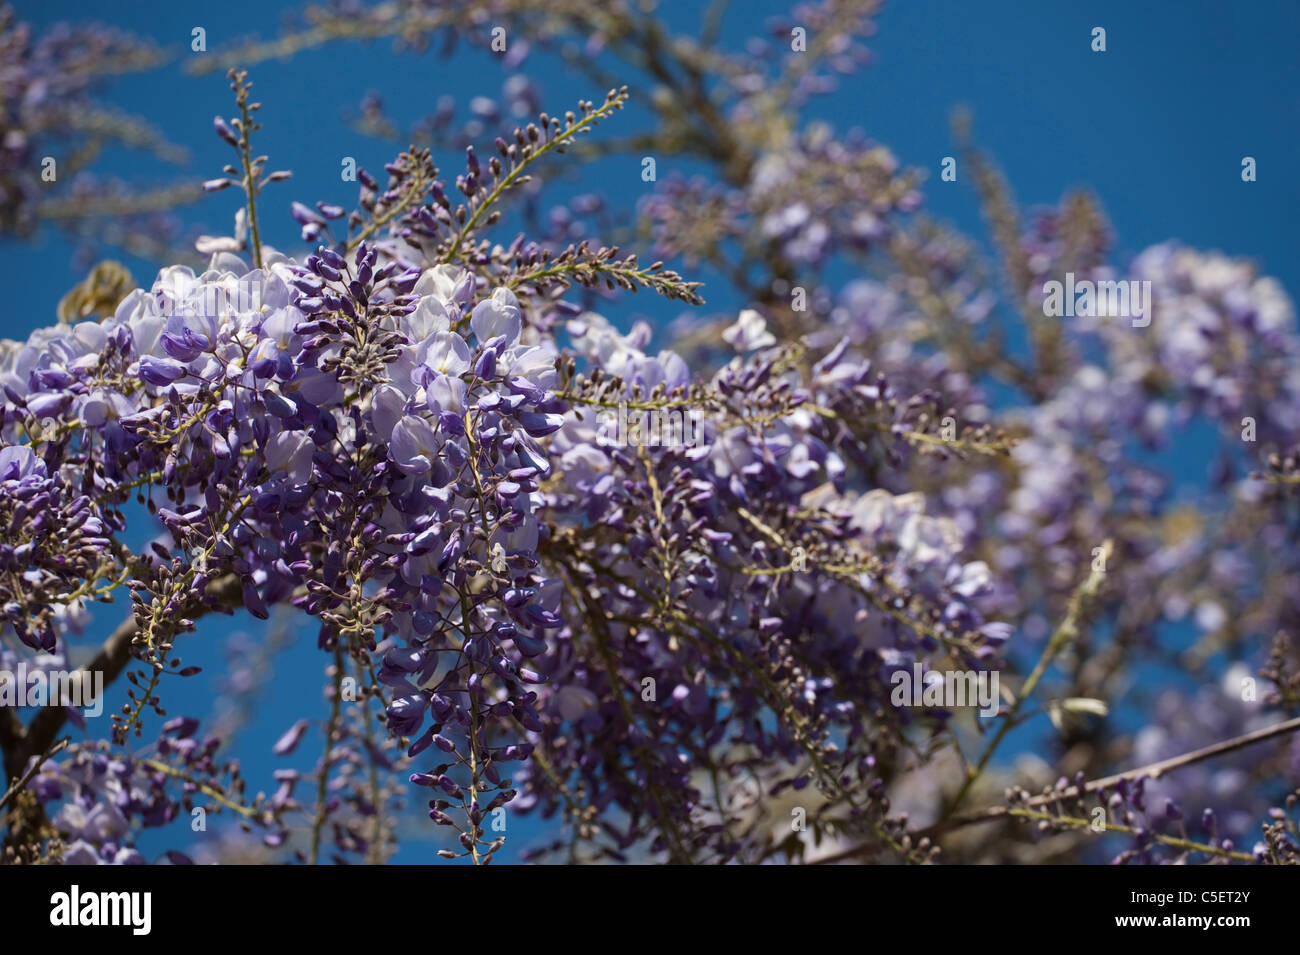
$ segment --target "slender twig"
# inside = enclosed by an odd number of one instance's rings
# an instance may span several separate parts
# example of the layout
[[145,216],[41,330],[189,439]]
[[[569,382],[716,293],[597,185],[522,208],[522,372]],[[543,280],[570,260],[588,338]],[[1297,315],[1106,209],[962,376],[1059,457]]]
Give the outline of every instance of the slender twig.
[[[383,815],[381,811],[382,793],[376,760],[372,758],[367,761],[368,765],[368,790],[374,812],[371,829],[370,843],[365,854],[367,864],[380,865],[384,862],[385,833]],[[378,750],[369,708],[369,697],[363,697],[361,719],[362,731],[367,747],[373,752]],[[366,668],[361,660],[354,660],[359,685],[364,681]]]
[[330,715],[325,732],[325,742],[321,765],[317,780],[317,799],[312,824],[311,841],[308,864],[313,865],[317,864],[326,814],[329,774],[332,753],[340,721],[341,709],[342,683],[345,671],[341,642],[336,644],[334,651],[334,683]]
[[233,799],[218,789],[167,763],[152,759],[142,759],[141,764],[154,771],[178,780],[192,786],[199,792],[207,796],[220,805],[246,818],[255,818],[260,815],[259,810],[251,806],[247,806]]
[[[1035,819],[1085,827],[1091,825],[1090,821],[1031,811],[1040,807],[1053,804],[1112,787],[1122,781],[1143,778],[1156,779],[1168,772],[1300,730],[1300,717],[1298,717],[1187,753],[1085,783],[1082,788],[1076,786],[1035,796],[1016,806],[1000,805],[945,819],[911,834],[914,840],[932,838],[957,829],[1009,818]],[[1176,847],[1222,855],[1243,861],[1252,861],[1252,857],[1242,853],[1233,853],[1210,846],[1155,834],[1155,840]],[[819,864],[841,861],[875,850],[875,845],[866,844],[851,847],[819,860]],[[1107,830],[1131,833],[1133,829],[1108,823]]]
[[[76,672],[79,679],[86,679],[97,673],[102,673],[105,686],[111,684],[121,673],[131,658],[132,641],[139,629],[133,616],[122,622],[104,642],[95,657]],[[22,760],[48,746],[67,720],[67,710],[63,707],[47,707],[40,710],[28,726]],[[215,581],[208,593],[221,606],[231,606],[239,601],[240,588],[238,578],[232,575]],[[201,606],[189,612],[192,618],[207,611]]]
[[[1300,717],[1298,717],[1187,753],[1099,779],[1088,781],[1081,788],[1077,786],[1038,795],[1028,799],[1020,806],[1034,808],[1049,805],[1113,787],[1122,781],[1130,781],[1142,778],[1156,779],[1173,770],[1197,763],[1277,737],[1300,731]],[[1012,807],[995,806],[982,810],[946,819],[917,833],[917,837],[937,835],[958,828],[995,820],[1012,814]]]
[[251,131],[260,127],[252,121],[252,114],[261,104],[249,104],[248,97],[252,84],[247,82],[247,71],[231,69],[229,74],[240,112],[239,129],[239,150],[244,177],[243,183],[247,199],[248,221],[255,267],[261,269],[263,264],[256,204],[256,198],[259,186],[257,180],[260,170],[255,172],[251,146]]
[[46,750],[28,768],[25,773],[10,786],[2,798],[0,796],[0,811],[4,808],[27,784],[36,774],[44,763],[49,759],[66,748],[70,741],[70,737],[64,737]]
[[1018,714],[1057,655],[1076,637],[1085,602],[1096,594],[1106,576],[1105,566],[1111,555],[1113,544],[1108,539],[1102,546],[1102,552],[1090,575],[1071,597],[1066,615],[1048,641],[1037,663],[1017,694],[1002,723],[974,766],[968,770],[965,779],[947,810],[948,816],[959,806],[983,771],[1009,731],[1016,725]]
[[538,160],[552,151],[562,147],[615,111],[622,108],[628,97],[627,87],[611,91],[602,105],[584,112],[580,118],[574,117],[562,128],[541,131],[548,137],[541,142],[523,152],[515,164],[496,183],[493,189],[477,205],[457,234],[443,257],[443,262],[454,262],[466,238],[471,235],[483,216],[508,189],[521,182],[526,171]]

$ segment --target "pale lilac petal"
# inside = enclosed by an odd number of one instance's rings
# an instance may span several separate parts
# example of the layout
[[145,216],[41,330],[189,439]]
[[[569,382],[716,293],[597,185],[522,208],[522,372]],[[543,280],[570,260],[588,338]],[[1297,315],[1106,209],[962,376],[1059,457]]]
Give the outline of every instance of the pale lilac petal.
[[496,289],[490,299],[480,303],[474,308],[470,324],[480,343],[499,336],[505,336],[504,348],[509,348],[518,338],[522,328],[520,312],[516,298],[507,288]]

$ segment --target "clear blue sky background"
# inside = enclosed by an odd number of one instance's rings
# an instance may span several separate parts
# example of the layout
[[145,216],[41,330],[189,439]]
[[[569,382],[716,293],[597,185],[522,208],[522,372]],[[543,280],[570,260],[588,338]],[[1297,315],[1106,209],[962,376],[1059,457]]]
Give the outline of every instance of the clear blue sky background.
[[[954,151],[949,135],[950,111],[959,104],[973,110],[977,141],[999,160],[1021,204],[1051,203],[1070,187],[1087,186],[1102,201],[1116,233],[1120,261],[1165,238],[1254,259],[1294,294],[1300,289],[1296,217],[1300,205],[1300,60],[1295,53],[1300,7],[1296,0],[1045,3],[1035,0],[977,3],[960,0],[899,0],[886,4],[872,46],[876,62],[808,110],[842,129],[858,126],[893,149],[904,164],[928,169],[927,210],[970,234],[984,234],[970,185],[938,181],[939,160]],[[380,92],[396,121],[408,122],[431,111],[438,95],[497,95],[507,74],[495,58],[462,50],[452,60],[393,53],[388,40],[365,46],[339,44],[254,68],[255,95],[264,103],[258,149],[271,155],[270,168],[293,169],[293,181],[269,188],[264,207],[264,241],[295,250],[296,228],[286,215],[290,200],[355,202],[355,185],[339,182],[340,156],[350,156],[375,171],[394,154],[391,146],[350,131],[342,120],[369,90]],[[214,176],[229,155],[211,131],[212,115],[231,113],[231,96],[221,73],[195,77],[183,72],[192,27],[203,26],[212,50],[248,33],[275,34],[285,4],[250,0],[198,5],[116,0],[112,3],[21,1],[18,15],[40,27],[60,19],[102,19],[153,38],[177,55],[160,71],[122,79],[111,86],[110,101],[152,123],[193,154],[190,166],[180,171],[132,154],[112,151],[98,168],[142,185]],[[0,317],[0,336],[23,337],[33,328],[52,323],[57,299],[81,277],[66,241],[48,236],[31,244],[0,243],[7,299]],[[298,716],[322,714],[318,676],[323,665],[311,631],[277,664],[279,675],[241,747],[251,788],[271,787],[269,743]],[[635,156],[604,162],[580,184],[626,208],[643,188]],[[526,67],[542,84],[546,109],[562,110],[580,96],[599,99],[603,91],[530,60]],[[215,621],[194,639],[185,661],[213,667],[184,688],[194,701],[221,660],[221,630],[256,621]],[[734,2],[723,35],[731,43],[762,31],[762,18],[788,9],[786,3]],[[211,233],[226,230],[239,199],[231,190],[181,212]],[[1168,459],[1171,472],[1203,474],[1207,462],[1200,442],[1188,441]],[[502,862],[545,834],[536,822],[513,819]],[[660,8],[676,29],[692,29],[703,3],[672,0]],[[678,307],[637,296],[635,305],[660,325],[678,314]],[[408,842],[398,861],[430,862],[436,843],[431,839]],[[1242,183],[1239,163],[1248,154],[1258,161],[1258,182]],[[1092,27],[1107,29],[1107,53],[1090,51]],[[706,289],[711,309],[740,307],[716,289]],[[148,284],[150,268],[130,259],[136,279]],[[444,153],[439,164],[452,177],[460,165]],[[304,742],[301,754],[320,750],[320,733]],[[660,177],[673,167],[660,158]]]

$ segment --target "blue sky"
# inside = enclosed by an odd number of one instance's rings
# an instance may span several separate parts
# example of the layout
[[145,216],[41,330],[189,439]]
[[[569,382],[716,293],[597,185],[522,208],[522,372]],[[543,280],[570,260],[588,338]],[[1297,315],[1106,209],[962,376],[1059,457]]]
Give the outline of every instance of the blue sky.
[[[1294,56],[1300,6],[1292,0],[1068,3],[901,0],[886,4],[873,41],[874,63],[807,110],[840,128],[861,127],[894,150],[904,164],[927,169],[926,208],[969,234],[985,235],[970,185],[938,181],[940,159],[955,152],[948,132],[951,110],[963,105],[973,112],[976,141],[997,159],[1022,205],[1054,202],[1067,190],[1084,185],[1098,197],[1115,229],[1119,261],[1168,238],[1253,259],[1295,294],[1300,285],[1296,218],[1300,205],[1300,58]],[[322,199],[353,205],[356,185],[339,182],[340,156],[351,156],[375,171],[393,155],[392,147],[349,130],[342,118],[370,90],[381,94],[395,119],[408,122],[432,110],[437,96],[497,95],[507,75],[498,60],[461,50],[452,60],[393,53],[387,40],[365,46],[337,45],[254,67],[255,96],[264,103],[258,149],[271,155],[269,169],[292,168],[293,181],[269,188],[264,205],[264,241],[295,249],[297,229],[287,215],[289,202]],[[185,74],[191,28],[205,27],[210,50],[251,33],[276,34],[283,3],[246,0],[197,5],[117,0],[113,2],[17,2],[19,15],[41,27],[59,19],[102,19],[153,38],[177,54],[162,70],[114,82],[107,97],[119,107],[146,119],[192,153],[190,166],[179,169],[116,150],[97,168],[141,185],[214,176],[230,157],[210,130],[213,114],[230,115],[232,98],[222,74]],[[81,277],[65,241],[48,235],[31,244],[0,243],[8,302],[0,315],[0,336],[23,337],[33,328],[52,323],[58,298]],[[281,672],[245,746],[245,771],[252,789],[270,785],[270,742],[298,716],[322,711],[317,677],[324,662],[309,631],[277,666]],[[643,188],[635,156],[605,162],[584,176],[582,189],[604,193],[626,208]],[[578,96],[599,99],[602,92],[558,70],[535,70],[549,110],[567,109]],[[761,29],[761,17],[788,9],[785,3],[733,3],[722,35],[737,44]],[[181,212],[209,232],[226,230],[240,199],[230,190]],[[200,687],[221,661],[221,632],[256,621],[218,619],[185,658],[212,668],[193,682]],[[690,30],[704,4],[679,0],[660,5],[674,27]],[[514,821],[503,862],[543,834],[538,824]],[[1194,441],[1174,454],[1169,467],[1204,473],[1205,461]],[[640,295],[634,307],[661,325],[681,310]],[[430,862],[435,843],[409,843],[399,861]],[[1258,181],[1244,184],[1239,173],[1244,155],[1257,159]],[[706,287],[711,309],[744,306]],[[1091,30],[1107,29],[1107,52],[1091,51]],[[128,261],[138,282],[152,277],[143,262]],[[459,165],[442,154],[444,173],[453,177]],[[319,735],[304,742],[302,753],[320,745]],[[672,168],[661,158],[659,176]]]
[[[980,216],[968,184],[938,181],[939,161],[954,151],[949,134],[950,111],[959,105],[971,108],[978,142],[997,157],[1022,204],[1053,202],[1067,189],[1085,185],[1097,194],[1114,225],[1121,257],[1170,237],[1254,259],[1291,289],[1298,286],[1300,263],[1293,254],[1300,194],[1300,62],[1293,56],[1300,6],[1290,0],[1254,0],[1249,4],[1100,2],[1073,4],[1005,0],[993,6],[945,0],[886,3],[872,47],[875,65],[842,82],[839,93],[815,101],[807,112],[843,128],[860,125],[908,164],[930,170],[927,209],[970,233],[981,234]],[[394,54],[387,40],[365,45],[336,45],[254,68],[255,91],[265,104],[259,141],[275,167],[293,169],[294,180],[267,195],[267,231],[288,245],[294,231],[284,214],[291,199],[351,201],[356,191],[338,180],[339,156],[350,155],[374,169],[392,156],[390,146],[348,130],[342,119],[369,90],[380,92],[396,119],[409,121],[431,110],[437,95],[497,94],[507,73],[497,59],[461,51],[449,63],[434,55]],[[102,170],[145,185],[215,174],[227,158],[210,129],[211,116],[232,111],[224,77],[183,73],[192,27],[204,26],[211,50],[248,33],[278,31],[277,4],[244,0],[200,6],[117,0],[112,22],[156,40],[177,55],[163,71],[124,78],[112,86],[112,102],[146,119],[192,153],[191,166],[178,170],[120,150],[107,155]],[[79,277],[62,242],[52,240],[29,247],[5,246],[6,267],[26,280],[10,293],[13,310],[0,319],[0,332],[12,335],[32,326]],[[40,26],[58,19],[104,19],[103,3],[19,1],[19,14]],[[738,41],[761,30],[761,20],[787,5],[763,0],[732,5],[723,36]],[[536,72],[551,110],[602,92],[550,68]],[[626,169],[607,165],[585,180],[585,187],[618,195],[639,188],[639,169],[628,156]],[[226,192],[182,212],[187,219],[223,228],[239,200]],[[681,30],[695,24],[700,5],[690,0],[668,0],[660,9]],[[1242,183],[1239,163],[1248,154],[1258,161],[1258,182]],[[1092,27],[1107,29],[1108,52],[1090,51]]]

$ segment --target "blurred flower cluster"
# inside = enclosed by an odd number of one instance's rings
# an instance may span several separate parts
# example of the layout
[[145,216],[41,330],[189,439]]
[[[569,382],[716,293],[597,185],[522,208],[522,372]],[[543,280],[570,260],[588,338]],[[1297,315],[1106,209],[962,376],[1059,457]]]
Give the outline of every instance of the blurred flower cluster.
[[114,108],[101,100],[102,88],[110,77],[157,68],[166,58],[157,46],[111,26],[58,23],[37,37],[29,25],[18,20],[12,6],[0,6],[0,181],[0,236],[30,236],[42,222],[55,225],[79,239],[91,251],[98,245],[118,246],[147,256],[172,253],[181,227],[169,211],[201,195],[196,185],[178,185],[139,191],[116,179],[96,174],[91,167],[107,146],[119,145],[170,163],[184,163],[188,156],[145,121]]

